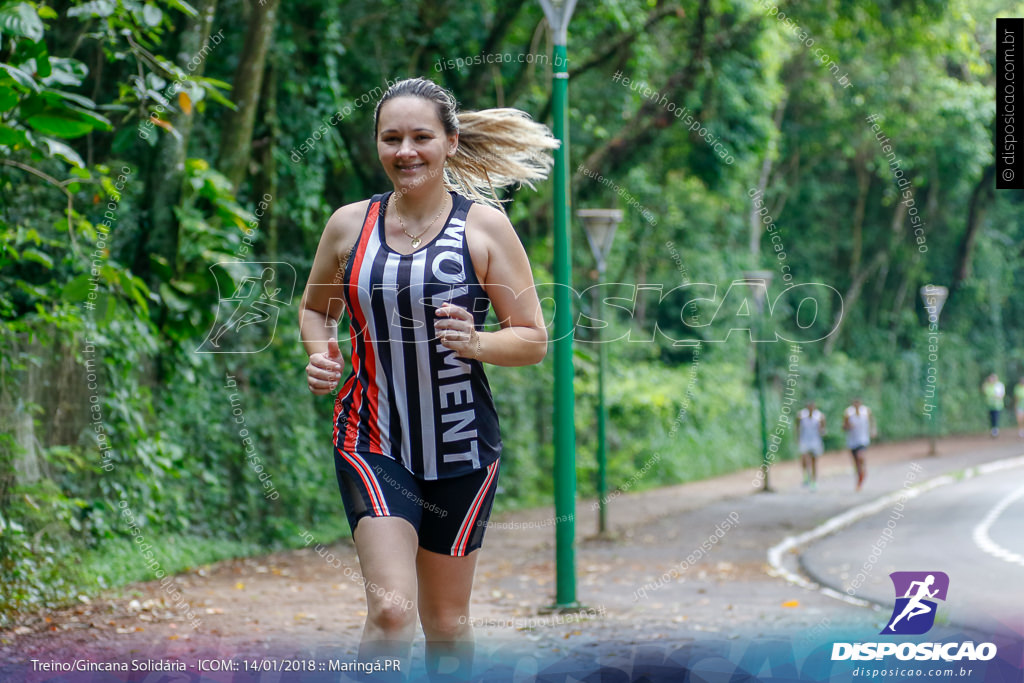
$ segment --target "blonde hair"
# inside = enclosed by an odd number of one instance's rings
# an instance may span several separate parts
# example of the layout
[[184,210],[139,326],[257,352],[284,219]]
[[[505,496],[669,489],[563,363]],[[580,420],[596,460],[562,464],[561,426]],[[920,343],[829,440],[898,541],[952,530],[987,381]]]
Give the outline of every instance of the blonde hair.
[[448,90],[427,79],[415,78],[398,81],[391,85],[377,104],[374,115],[375,136],[379,130],[379,113],[383,104],[393,98],[403,96],[421,97],[435,104],[439,118],[447,135],[459,134],[458,150],[447,161],[444,173],[445,186],[468,198],[500,208],[502,203],[497,196],[497,189],[517,184],[525,184],[534,189],[533,183],[547,178],[554,161],[549,151],[560,145],[546,125],[534,121],[526,112],[512,108],[504,108],[459,112],[456,100]]

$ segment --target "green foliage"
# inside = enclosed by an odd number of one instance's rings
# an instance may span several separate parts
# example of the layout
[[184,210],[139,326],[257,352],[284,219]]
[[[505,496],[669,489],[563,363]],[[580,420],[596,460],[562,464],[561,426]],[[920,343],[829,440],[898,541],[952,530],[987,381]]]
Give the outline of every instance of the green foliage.
[[[641,362],[620,366],[612,365],[608,377],[608,404],[610,422],[608,475],[610,488],[625,486],[627,491],[695,480],[760,464],[756,396],[743,367],[717,362],[713,351],[704,346],[704,351],[688,362],[670,368],[655,362]],[[588,380],[579,387],[581,402],[577,427],[581,451],[588,454],[596,450],[595,373],[588,373]],[[581,495],[595,496],[596,464],[592,456],[581,457]]]
[[[388,189],[372,136],[373,107],[388,79],[424,74],[451,88],[465,109],[514,105],[545,121],[550,115],[551,68],[541,60],[472,61],[482,53],[546,55],[550,41],[538,3],[489,1],[442,8],[433,3],[297,0],[279,13],[258,103],[227,101],[253,4],[220,0],[211,29],[224,35],[216,53],[192,54],[202,34],[195,7],[180,0],[73,0],[61,4],[0,0],[0,585],[0,619],[150,575],[138,556],[122,510],[129,507],[168,572],[230,556],[295,546],[299,529],[316,528],[322,539],[345,534],[330,448],[331,401],[310,397],[302,377],[306,357],[296,340],[295,299],[281,308],[274,340],[258,353],[197,354],[228,294],[265,261],[286,262],[300,275],[299,292],[327,218],[337,207]],[[718,292],[681,316],[688,295],[661,301],[657,292],[626,300],[607,328],[610,486],[633,489],[684,481],[760,464],[759,412],[750,345],[737,301],[722,299],[747,268],[773,269],[772,302],[788,282],[821,282],[842,293],[844,308],[822,307],[808,329],[819,337],[841,322],[833,337],[804,344],[797,370],[799,403],[812,396],[829,418],[828,448],[842,448],[841,412],[855,394],[875,410],[882,439],[970,431],[983,425],[977,382],[993,368],[1009,383],[1024,371],[1024,269],[1019,265],[1024,229],[1021,192],[991,192],[978,184],[991,159],[992,16],[1007,9],[995,1],[802,4],[789,14],[854,85],[845,88],[819,55],[758,4],[626,1],[580,4],[570,31],[573,206],[619,206],[626,213],[608,263],[608,281]],[[552,491],[551,357],[530,368],[487,368],[504,430],[499,507],[547,504]],[[551,187],[509,192],[509,211],[542,284],[552,283]],[[596,350],[582,330],[575,347],[579,492],[594,496]],[[227,108],[258,107],[249,173],[238,192],[217,167]],[[763,344],[769,430],[780,424],[789,371],[789,343]],[[928,282],[957,285],[941,319],[939,350],[930,360],[918,288]],[[873,114],[896,152],[924,227],[915,234],[907,200],[866,116]],[[593,282],[593,260],[583,235],[574,227],[572,278],[579,290]],[[782,246],[751,220],[751,190],[761,188]],[[691,115],[736,161],[723,164],[712,145],[668,109]],[[935,371],[938,418],[926,418],[929,368]],[[611,78],[615,72],[660,93],[658,102]],[[783,295],[773,315],[793,317],[798,301]],[[611,186],[576,171],[591,159]],[[792,432],[785,432],[778,457],[792,457]],[[973,240],[966,240],[972,206],[980,217]],[[241,334],[225,350],[242,352],[252,339]],[[250,262],[232,271],[216,265],[226,260]],[[258,200],[270,194],[270,211],[256,212]],[[150,199],[169,187],[167,207]],[[190,66],[203,57],[202,77]]]
[[0,603],[0,625],[5,625],[12,614],[22,610],[30,610],[45,606],[55,606],[77,595],[87,575],[80,573],[68,550],[73,543],[72,532],[78,521],[76,514],[85,501],[69,499],[52,482],[43,482],[39,486],[11,491],[6,508],[0,515],[0,571],[4,584],[3,599]]

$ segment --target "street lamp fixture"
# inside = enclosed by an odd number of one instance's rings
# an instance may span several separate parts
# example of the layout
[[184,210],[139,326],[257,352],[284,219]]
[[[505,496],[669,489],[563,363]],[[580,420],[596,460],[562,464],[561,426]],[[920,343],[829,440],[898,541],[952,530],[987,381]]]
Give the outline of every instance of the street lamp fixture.
[[948,297],[948,289],[947,287],[928,284],[920,288],[920,294],[930,317],[934,315],[937,321],[945,302]]
[[578,0],[537,0],[543,9],[547,20],[553,31],[555,46],[565,47],[567,43],[567,29]]
[[[597,452],[598,476],[598,536],[607,536],[607,454],[606,433],[607,413],[605,394],[606,353],[601,338],[601,325],[594,328],[594,341],[597,345],[598,359],[598,395],[597,418],[598,435]],[[577,215],[581,220],[597,264],[598,278],[599,284],[604,278],[607,260],[617,228],[623,217],[622,211],[617,209],[582,209],[577,211]],[[594,300],[595,319],[599,322],[603,321],[603,298],[597,288],[594,288]]]
[[767,294],[767,290],[771,283],[774,275],[773,271],[767,270],[753,270],[749,271],[744,271],[744,279],[747,283],[755,286],[754,292],[756,308],[759,314],[763,313],[764,305]]
[[623,211],[616,209],[580,209],[576,213],[583,223],[587,238],[595,258],[599,273],[604,274],[606,263],[617,229],[623,217]]

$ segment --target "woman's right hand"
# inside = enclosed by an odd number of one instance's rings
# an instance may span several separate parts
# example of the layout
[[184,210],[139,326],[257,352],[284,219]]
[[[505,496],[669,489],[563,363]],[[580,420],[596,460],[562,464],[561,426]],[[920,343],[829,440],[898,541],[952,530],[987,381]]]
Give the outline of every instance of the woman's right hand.
[[328,349],[327,353],[318,352],[311,355],[306,369],[309,389],[314,395],[323,395],[332,392],[338,385],[343,367],[343,358],[336,338],[330,338],[328,342]]

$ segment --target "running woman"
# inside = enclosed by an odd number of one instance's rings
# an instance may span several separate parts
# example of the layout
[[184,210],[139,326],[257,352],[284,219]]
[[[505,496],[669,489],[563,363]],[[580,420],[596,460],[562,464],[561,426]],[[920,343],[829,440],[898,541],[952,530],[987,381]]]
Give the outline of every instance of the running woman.
[[870,439],[876,437],[877,431],[872,411],[866,406],[862,404],[859,398],[854,398],[851,405],[844,411],[843,428],[847,435],[846,441],[853,457],[856,474],[856,490],[861,490],[866,474],[866,465],[863,452],[870,443]]
[[1000,382],[996,373],[991,373],[982,385],[982,392],[984,395],[989,413],[991,433],[992,438],[998,437],[999,431],[999,421],[1001,412],[1004,407],[1005,387],[1002,382]]
[[1024,376],[1022,376],[1014,387],[1014,395],[1016,419],[1018,428],[1018,436],[1024,439]]
[[[375,130],[378,158],[394,189],[336,210],[324,229],[300,308],[300,328],[309,359],[306,369],[310,391],[321,396],[338,388],[343,368],[336,327],[344,312],[350,320],[351,367],[336,398],[333,440],[337,477],[365,582],[368,610],[359,654],[362,661],[398,656],[407,665],[418,615],[425,635],[428,672],[436,676],[441,658],[452,655],[460,664],[455,677],[469,676],[474,642],[468,608],[475,568],[497,484],[502,442],[484,365],[521,366],[540,362],[546,354],[547,334],[527,254],[493,193],[496,187],[545,179],[553,162],[548,151],[559,145],[548,129],[514,108],[459,113],[453,94],[429,80],[417,78],[395,82],[376,105]],[[501,329],[482,330],[489,307],[493,307]]]
[[813,401],[807,401],[805,408],[798,412],[797,421],[799,450],[804,478],[803,485],[813,491],[817,488],[816,460],[823,452],[823,438],[826,428],[825,417],[823,413],[817,409]]

